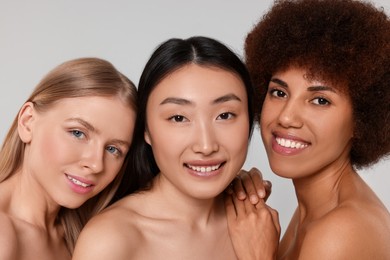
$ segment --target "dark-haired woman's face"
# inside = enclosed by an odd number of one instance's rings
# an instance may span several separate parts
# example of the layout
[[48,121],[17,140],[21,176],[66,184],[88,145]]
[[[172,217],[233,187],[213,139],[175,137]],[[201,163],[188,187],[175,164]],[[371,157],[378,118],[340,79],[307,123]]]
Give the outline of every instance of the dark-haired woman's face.
[[213,198],[223,191],[236,175],[244,163],[247,154],[249,126],[247,97],[245,87],[241,79],[233,73],[214,67],[203,67],[191,64],[174,72],[161,81],[152,92],[149,98],[147,106],[147,122],[148,130],[145,134],[145,139],[151,146],[158,166],[161,171],[159,180],[172,187],[175,191],[194,198]]
[[297,178],[312,174],[329,167],[340,167],[348,162],[352,135],[353,137],[353,125],[352,106],[349,97],[325,82],[308,80],[305,76],[305,70],[294,68],[290,68],[285,71],[279,72],[274,74],[269,84],[261,115],[261,133],[271,167],[276,174],[289,178]]

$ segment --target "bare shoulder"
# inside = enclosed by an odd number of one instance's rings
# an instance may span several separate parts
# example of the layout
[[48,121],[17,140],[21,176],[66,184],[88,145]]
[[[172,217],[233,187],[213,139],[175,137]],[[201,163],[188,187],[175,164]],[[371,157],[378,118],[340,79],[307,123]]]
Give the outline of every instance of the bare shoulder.
[[72,259],[76,260],[79,259],[131,259],[131,252],[136,250],[142,238],[142,233],[136,223],[139,214],[126,205],[132,200],[128,201],[126,198],[114,204],[101,213],[91,219],[83,229],[78,239]]
[[387,259],[390,255],[390,219],[387,211],[376,211],[372,208],[358,206],[351,204],[342,205],[308,227],[307,232],[302,245],[300,259]]
[[8,215],[3,213],[4,212],[0,212],[0,231],[1,229],[0,236],[0,259],[15,259],[17,258],[18,250],[18,242],[19,244],[17,232],[14,223]]

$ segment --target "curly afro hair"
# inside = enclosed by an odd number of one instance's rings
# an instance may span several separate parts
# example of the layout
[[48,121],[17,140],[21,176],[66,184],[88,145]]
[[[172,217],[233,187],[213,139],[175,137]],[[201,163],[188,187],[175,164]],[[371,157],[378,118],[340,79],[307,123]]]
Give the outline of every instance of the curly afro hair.
[[260,115],[263,102],[271,76],[276,72],[286,69],[290,66],[295,66],[305,69],[312,78],[324,80],[332,84],[341,91],[348,94],[352,101],[354,121],[354,138],[350,154],[352,165],[357,168],[366,167],[389,155],[390,143],[390,22],[385,12],[369,3],[350,0],[284,0],[276,2],[247,36],[245,44],[245,58],[252,80],[257,92],[256,99],[256,113]]

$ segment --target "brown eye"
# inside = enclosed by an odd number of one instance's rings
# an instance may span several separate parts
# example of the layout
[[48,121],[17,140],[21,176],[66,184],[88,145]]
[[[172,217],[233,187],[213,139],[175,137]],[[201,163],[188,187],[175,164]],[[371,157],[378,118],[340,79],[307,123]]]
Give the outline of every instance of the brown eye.
[[234,114],[229,112],[226,112],[221,114],[216,118],[222,120],[227,120],[232,118],[233,116],[234,118]]

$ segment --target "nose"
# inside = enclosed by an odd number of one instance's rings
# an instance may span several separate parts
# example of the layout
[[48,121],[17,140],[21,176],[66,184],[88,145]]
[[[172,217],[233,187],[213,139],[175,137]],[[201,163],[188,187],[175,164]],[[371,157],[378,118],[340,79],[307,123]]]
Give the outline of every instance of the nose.
[[215,130],[212,125],[213,124],[204,123],[200,123],[194,130],[193,137],[194,135],[194,142],[192,148],[195,153],[201,153],[204,155],[209,155],[219,150],[219,145],[216,136]]
[[102,171],[104,167],[104,153],[105,149],[104,148],[100,148],[96,145],[89,144],[87,148],[85,150],[83,154],[83,159],[82,157],[81,163],[83,168],[88,170],[92,173],[98,173]]
[[287,128],[291,127],[296,128],[300,128],[303,124],[303,122],[301,116],[302,110],[301,112],[300,105],[297,101],[291,100],[287,101],[289,102],[284,103],[284,104],[279,114],[278,119],[279,124],[284,127]]

